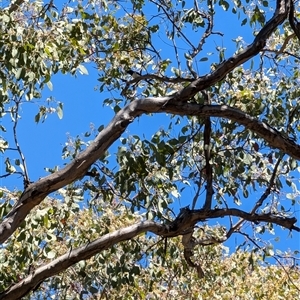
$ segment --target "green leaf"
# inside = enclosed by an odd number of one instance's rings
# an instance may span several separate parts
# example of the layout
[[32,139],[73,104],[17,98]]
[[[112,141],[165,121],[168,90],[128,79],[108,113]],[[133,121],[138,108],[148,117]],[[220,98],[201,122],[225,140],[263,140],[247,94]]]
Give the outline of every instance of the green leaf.
[[238,197],[234,197],[234,203],[239,206],[242,204],[242,203]]
[[39,123],[41,115],[39,114],[41,113],[39,113],[35,115],[35,122],[38,123]]
[[63,104],[61,103],[60,102],[56,109],[57,114],[60,120],[61,119],[63,118]]
[[17,48],[13,48],[11,54],[12,54],[12,58],[13,56],[14,58],[18,56],[18,49]]
[[56,254],[56,252],[54,251],[50,251],[46,253],[46,257],[49,259],[51,259],[55,258]]
[[248,19],[246,18],[242,20],[244,21],[241,22],[241,26],[243,26],[247,23]]
[[224,0],[220,0],[219,4],[226,12],[228,10],[230,6],[228,2]]
[[50,91],[54,90],[53,89],[53,83],[52,85],[51,81],[47,81],[46,84]]
[[18,68],[17,73],[16,71],[16,75],[15,75],[17,80],[23,79],[25,76],[25,69],[23,68]]
[[80,73],[84,75],[88,75],[89,74],[86,68],[84,67],[86,66],[80,65],[78,67]]
[[5,162],[6,168],[6,172],[11,173],[15,173],[16,171],[15,167],[11,165],[9,158],[6,158]]
[[171,193],[173,197],[178,198],[180,197],[180,195],[177,190],[172,190]]
[[269,6],[269,2],[267,1],[262,1],[262,3],[264,7],[268,7]]
[[0,150],[3,154],[4,153],[6,149],[7,149],[9,145],[8,142],[0,138]]
[[291,193],[287,193],[286,196],[287,199],[294,200],[295,199],[295,195]]
[[249,194],[247,189],[243,189],[243,196],[246,198],[248,198]]
[[4,14],[3,13],[2,18],[3,22],[5,23],[9,23],[10,21],[10,17],[8,15]]
[[296,169],[298,165],[296,160],[292,158],[291,157],[290,162],[289,160],[291,170],[295,170]]

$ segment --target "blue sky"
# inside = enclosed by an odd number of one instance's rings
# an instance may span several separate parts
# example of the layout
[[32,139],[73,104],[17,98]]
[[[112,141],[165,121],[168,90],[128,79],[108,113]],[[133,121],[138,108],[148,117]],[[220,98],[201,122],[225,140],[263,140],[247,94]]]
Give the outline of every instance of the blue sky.
[[[19,143],[25,156],[30,177],[34,181],[46,175],[45,167],[52,168],[58,164],[61,168],[64,162],[61,158],[62,150],[68,135],[73,137],[82,135],[90,130],[90,124],[94,124],[96,128],[109,122],[114,114],[110,107],[103,107],[102,102],[109,94],[93,90],[97,83],[97,70],[92,67],[89,71],[89,75],[79,75],[75,78],[67,75],[58,74],[52,78],[53,92],[46,87],[43,92],[41,102],[50,96],[64,103],[64,114],[63,119],[59,119],[55,113],[49,116],[44,123],[35,124],[34,117],[38,111],[39,99],[31,103],[27,102],[22,105],[22,117],[18,126]],[[233,15],[230,21],[226,15],[222,18],[216,18],[215,31],[226,32],[223,37],[216,35],[210,43],[206,45],[203,51],[203,57],[208,52],[216,52],[216,46],[223,45],[226,49],[226,57],[231,56],[235,50],[235,43],[231,40],[241,35],[248,44],[252,41],[248,26],[239,26],[240,21],[233,21],[238,18]],[[136,120],[128,127],[126,134],[144,135],[149,137],[164,126],[168,126],[170,120],[163,114],[159,114],[152,117],[145,115]],[[293,234],[293,239],[289,238],[289,231],[280,232],[277,228],[275,238],[279,233],[280,239],[278,247],[286,250],[290,248],[294,249],[299,248],[299,234]],[[22,188],[22,182],[16,175],[1,180],[1,185],[10,188]],[[185,205],[193,197],[191,189],[183,193],[178,205],[174,204],[175,209]],[[8,115],[1,121],[8,131],[5,137],[11,135],[11,122]],[[197,64],[201,76],[208,71],[206,62]],[[157,37],[160,47],[168,53],[175,54],[170,52],[167,44],[161,43]],[[260,194],[255,194],[241,207],[246,209],[250,203],[250,199],[255,200]],[[227,244],[232,247],[239,242],[233,236]],[[116,153],[117,141],[110,150],[111,154]],[[3,162],[8,154],[1,155]],[[300,189],[300,183],[298,182],[298,189]],[[298,216],[300,220],[300,214],[298,210]],[[266,237],[274,237],[266,234]]]

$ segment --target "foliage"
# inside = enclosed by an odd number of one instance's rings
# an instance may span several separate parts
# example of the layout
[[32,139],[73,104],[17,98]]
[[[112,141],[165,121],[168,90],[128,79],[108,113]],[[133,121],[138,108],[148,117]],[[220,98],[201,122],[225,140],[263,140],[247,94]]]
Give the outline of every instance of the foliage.
[[[62,273],[43,283],[40,288],[30,297],[34,299],[39,297],[44,299],[53,296],[53,291],[49,287],[55,290],[56,297],[63,298],[91,297],[95,295],[105,298],[118,299],[120,294],[126,299],[134,298],[141,299],[172,298],[181,299],[185,297],[206,299],[210,298],[217,299],[222,295],[222,299],[230,299],[240,297],[244,299],[295,299],[299,291],[295,286],[300,279],[300,274],[292,259],[280,260],[276,266],[263,261],[264,251],[245,252],[240,250],[229,256],[229,249],[221,245],[212,245],[195,249],[194,255],[205,271],[205,278],[199,278],[196,273],[187,264],[183,256],[183,248],[179,237],[167,240],[143,234],[132,240],[124,242],[98,254],[86,261],[81,261]],[[141,218],[137,214],[133,215],[118,205],[112,208],[102,203],[102,211],[95,212],[87,209],[79,209],[75,197],[68,202],[62,203],[53,198],[46,199],[39,209],[34,209],[29,216],[26,226],[18,230],[8,246],[2,253],[2,276],[1,281],[11,285],[11,280],[17,281],[26,277],[28,273],[38,268],[41,262],[46,263],[59,256],[71,249],[88,243],[103,234],[134,223]],[[206,224],[194,234],[198,239],[204,231],[218,234],[219,226],[209,228]],[[285,253],[284,256],[290,256],[292,253]],[[4,256],[10,260],[3,261]],[[70,211],[70,206],[75,208]]]
[[[86,299],[92,297],[139,299],[173,298],[226,299],[294,299],[299,292],[298,250],[281,252],[273,245],[284,229],[294,233],[297,239],[300,230],[296,216],[299,206],[299,164],[300,157],[299,132],[299,27],[297,2],[277,0],[276,5],[268,1],[193,1],[99,1],[70,1],[64,6],[55,2],[17,0],[0,9],[0,88],[1,130],[0,149],[5,157],[2,178],[14,178],[17,189],[1,188],[0,217],[0,265],[0,299],[61,297]],[[53,97],[43,98],[44,88],[53,89],[53,76],[90,76],[102,98],[103,110],[110,109],[116,114],[108,125],[100,124],[82,137],[69,138],[63,149],[61,166],[45,167],[50,174],[32,183],[17,128],[25,106],[36,103],[35,123],[47,122],[49,114],[55,113],[62,119],[64,105]],[[137,118],[147,114],[156,122],[157,113],[164,113],[164,124],[149,137],[145,134],[128,134],[125,129]],[[241,29],[243,36],[234,36],[222,25],[228,18]],[[224,244],[236,235],[240,238],[237,248],[230,256]],[[88,74],[94,68],[98,71],[97,79]],[[117,153],[111,150],[111,145],[117,141]],[[136,76],[130,76],[129,69],[138,72]],[[275,240],[268,240],[268,235],[275,235]],[[21,176],[23,183],[16,181]]]

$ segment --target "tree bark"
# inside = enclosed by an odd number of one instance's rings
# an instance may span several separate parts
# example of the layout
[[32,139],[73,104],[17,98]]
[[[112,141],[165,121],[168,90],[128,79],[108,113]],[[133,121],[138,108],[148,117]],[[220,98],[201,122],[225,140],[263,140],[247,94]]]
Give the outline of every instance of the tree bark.
[[294,225],[297,221],[296,218],[286,218],[270,214],[251,214],[238,209],[224,209],[206,210],[202,209],[198,210],[192,210],[185,208],[177,217],[174,221],[169,224],[160,224],[153,221],[142,221],[138,223],[105,235],[95,240],[88,244],[72,250],[59,257],[47,264],[38,268],[27,277],[23,279],[0,294],[0,299],[10,300],[11,299],[19,299],[30,292],[44,280],[61,272],[80,261],[85,260],[102,251],[108,249],[119,242],[132,239],[142,233],[150,232],[163,237],[174,237],[180,235],[186,235],[186,233],[194,229],[195,223],[211,218],[216,218],[228,216],[236,216],[248,221],[259,223],[264,222],[276,224],[286,228],[290,230],[294,230],[300,232],[300,228]]

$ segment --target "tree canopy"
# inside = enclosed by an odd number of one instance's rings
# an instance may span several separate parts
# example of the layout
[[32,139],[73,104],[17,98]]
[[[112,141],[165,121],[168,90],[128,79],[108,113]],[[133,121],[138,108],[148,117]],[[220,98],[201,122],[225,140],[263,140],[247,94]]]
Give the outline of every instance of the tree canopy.
[[[100,0],[80,1],[41,1],[15,0],[1,6],[0,13],[0,89],[1,129],[0,148],[3,159],[0,210],[0,299],[40,298],[105,299],[187,299],[295,299],[300,291],[299,249],[275,249],[283,232],[292,239],[299,240],[300,165],[300,102],[299,98],[300,8],[298,1],[289,0],[263,1],[200,1],[137,0],[111,1]],[[54,78],[64,79],[63,74],[70,76],[87,76],[95,87],[94,96],[101,99],[103,114],[110,110],[115,114],[107,124],[98,123],[84,134],[80,132],[66,141],[62,150],[62,159],[54,166],[44,165],[47,175],[36,179],[31,175],[18,130],[27,105],[35,105],[36,111],[33,121],[42,127],[50,114],[58,114],[56,131],[63,116],[64,103],[44,94],[55,94]],[[150,125],[132,134],[127,130],[147,115],[153,124],[163,121],[154,131]]]

